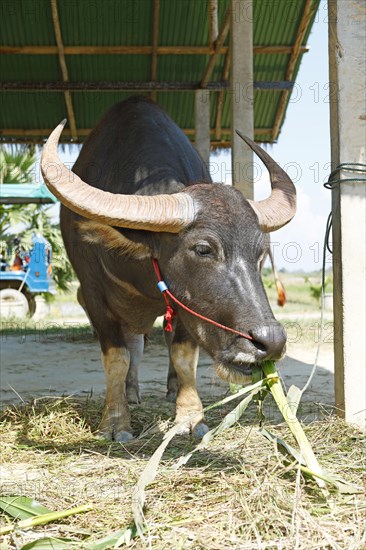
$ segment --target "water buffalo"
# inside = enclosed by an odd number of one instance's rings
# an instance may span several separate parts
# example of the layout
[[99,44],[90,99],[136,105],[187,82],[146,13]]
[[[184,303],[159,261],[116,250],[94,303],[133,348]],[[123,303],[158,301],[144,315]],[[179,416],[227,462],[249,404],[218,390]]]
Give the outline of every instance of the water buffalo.
[[172,293],[183,303],[203,315],[232,329],[245,332],[249,338],[219,328],[199,319],[178,306],[172,333],[167,333],[170,358],[170,375],[168,386],[170,394],[176,392],[176,422],[190,419],[190,429],[198,438],[207,431],[196,386],[196,369],[200,345],[212,356],[217,373],[226,380],[243,380],[250,375],[252,365],[268,358],[278,359],[284,354],[286,338],[283,328],[274,318],[260,276],[259,266],[264,250],[264,233],[278,229],[290,221],[296,211],[296,192],[291,180],[263,149],[247,138],[243,138],[265,164],[270,173],[272,192],[268,199],[258,202],[247,200],[233,187],[212,183],[207,168],[185,135],[158,105],[143,98],[131,98],[112,107],[89,135],[71,172],[58,160],[57,147],[63,124],[54,130],[44,148],[41,163],[43,176],[49,188],[62,201],[61,226],[66,249],[79,279],[86,308],[100,342],[106,379],[106,400],[99,431],[102,436],[124,442],[132,438],[128,402],[139,402],[137,369],[143,350],[144,334],[148,333],[157,317],[164,314],[166,304],[158,289],[151,259],[157,259],[163,276]]

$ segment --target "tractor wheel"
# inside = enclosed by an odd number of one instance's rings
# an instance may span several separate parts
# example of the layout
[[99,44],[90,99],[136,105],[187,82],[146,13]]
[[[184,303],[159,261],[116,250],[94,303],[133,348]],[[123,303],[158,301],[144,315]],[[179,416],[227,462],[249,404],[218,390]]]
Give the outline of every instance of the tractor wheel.
[[25,295],[21,292],[15,289],[7,288],[0,291],[0,311],[2,319],[17,318],[24,318],[28,315],[29,311],[29,306],[28,301]]
[[24,291],[23,289],[23,292],[22,292],[26,298],[28,302],[29,311],[28,314],[32,318],[36,311],[36,304],[35,295],[31,293],[26,290]]

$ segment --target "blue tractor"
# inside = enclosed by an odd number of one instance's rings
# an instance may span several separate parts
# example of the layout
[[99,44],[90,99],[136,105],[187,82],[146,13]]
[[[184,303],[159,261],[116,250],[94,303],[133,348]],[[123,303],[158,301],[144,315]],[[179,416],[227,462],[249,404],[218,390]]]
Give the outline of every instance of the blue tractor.
[[[1,313],[3,317],[16,316],[24,316],[28,313],[31,317],[35,312],[36,306],[35,296],[44,293],[55,293],[55,283],[52,276],[52,251],[50,243],[40,234],[34,234],[32,238],[32,246],[29,250],[25,250],[20,244],[18,239],[14,239],[13,246],[13,252],[9,254],[2,253],[0,277],[0,295]],[[7,261],[7,257],[11,258],[11,261]]]
[[[36,310],[36,296],[45,293],[55,294],[56,287],[52,274],[52,248],[49,242],[39,233],[34,233],[32,237],[32,244],[28,247],[23,246],[18,238],[13,239],[9,244],[4,241],[0,242],[0,312],[2,318],[32,316]],[[0,189],[0,204],[54,203],[56,200],[43,185],[25,184],[1,184]]]

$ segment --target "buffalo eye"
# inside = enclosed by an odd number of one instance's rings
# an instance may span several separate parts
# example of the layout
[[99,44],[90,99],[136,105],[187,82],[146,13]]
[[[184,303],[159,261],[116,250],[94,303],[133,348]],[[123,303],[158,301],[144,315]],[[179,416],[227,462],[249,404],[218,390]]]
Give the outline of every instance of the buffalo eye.
[[212,257],[213,255],[213,250],[211,246],[207,242],[203,242],[201,243],[197,243],[194,247],[194,251],[197,256],[202,257]]

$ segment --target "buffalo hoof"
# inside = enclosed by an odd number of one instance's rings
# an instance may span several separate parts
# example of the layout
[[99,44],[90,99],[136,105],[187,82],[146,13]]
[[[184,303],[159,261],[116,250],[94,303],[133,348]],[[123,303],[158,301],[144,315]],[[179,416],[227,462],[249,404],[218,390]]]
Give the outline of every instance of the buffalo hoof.
[[202,422],[198,424],[192,429],[192,433],[193,437],[198,438],[196,439],[201,439],[208,433],[209,429],[207,425],[204,423]]
[[127,400],[129,404],[140,404],[141,400],[138,388],[132,386],[126,388],[126,394]]
[[116,442],[125,443],[134,439],[134,437],[130,432],[126,431],[120,431],[114,435],[114,439]]
[[177,435],[185,435],[190,434],[191,430],[191,429],[189,425],[188,420],[187,423],[182,424],[177,432]]
[[168,402],[175,403],[176,401],[177,395],[177,391],[173,390],[168,390],[167,394],[166,395],[166,399]]
[[187,422],[188,423],[186,423],[182,425],[177,433],[179,435],[185,435],[192,434],[193,437],[197,439],[202,439],[204,436],[209,430],[208,426],[203,422],[200,422],[193,427]]
[[102,440],[111,440],[113,439],[111,430],[105,429],[107,430],[99,430],[97,431],[93,434],[95,438]]
[[119,443],[124,443],[132,440],[134,437],[129,431],[123,430],[116,432],[115,433],[113,429],[101,429],[103,430],[99,430],[93,435],[97,438],[103,440],[121,442]]

